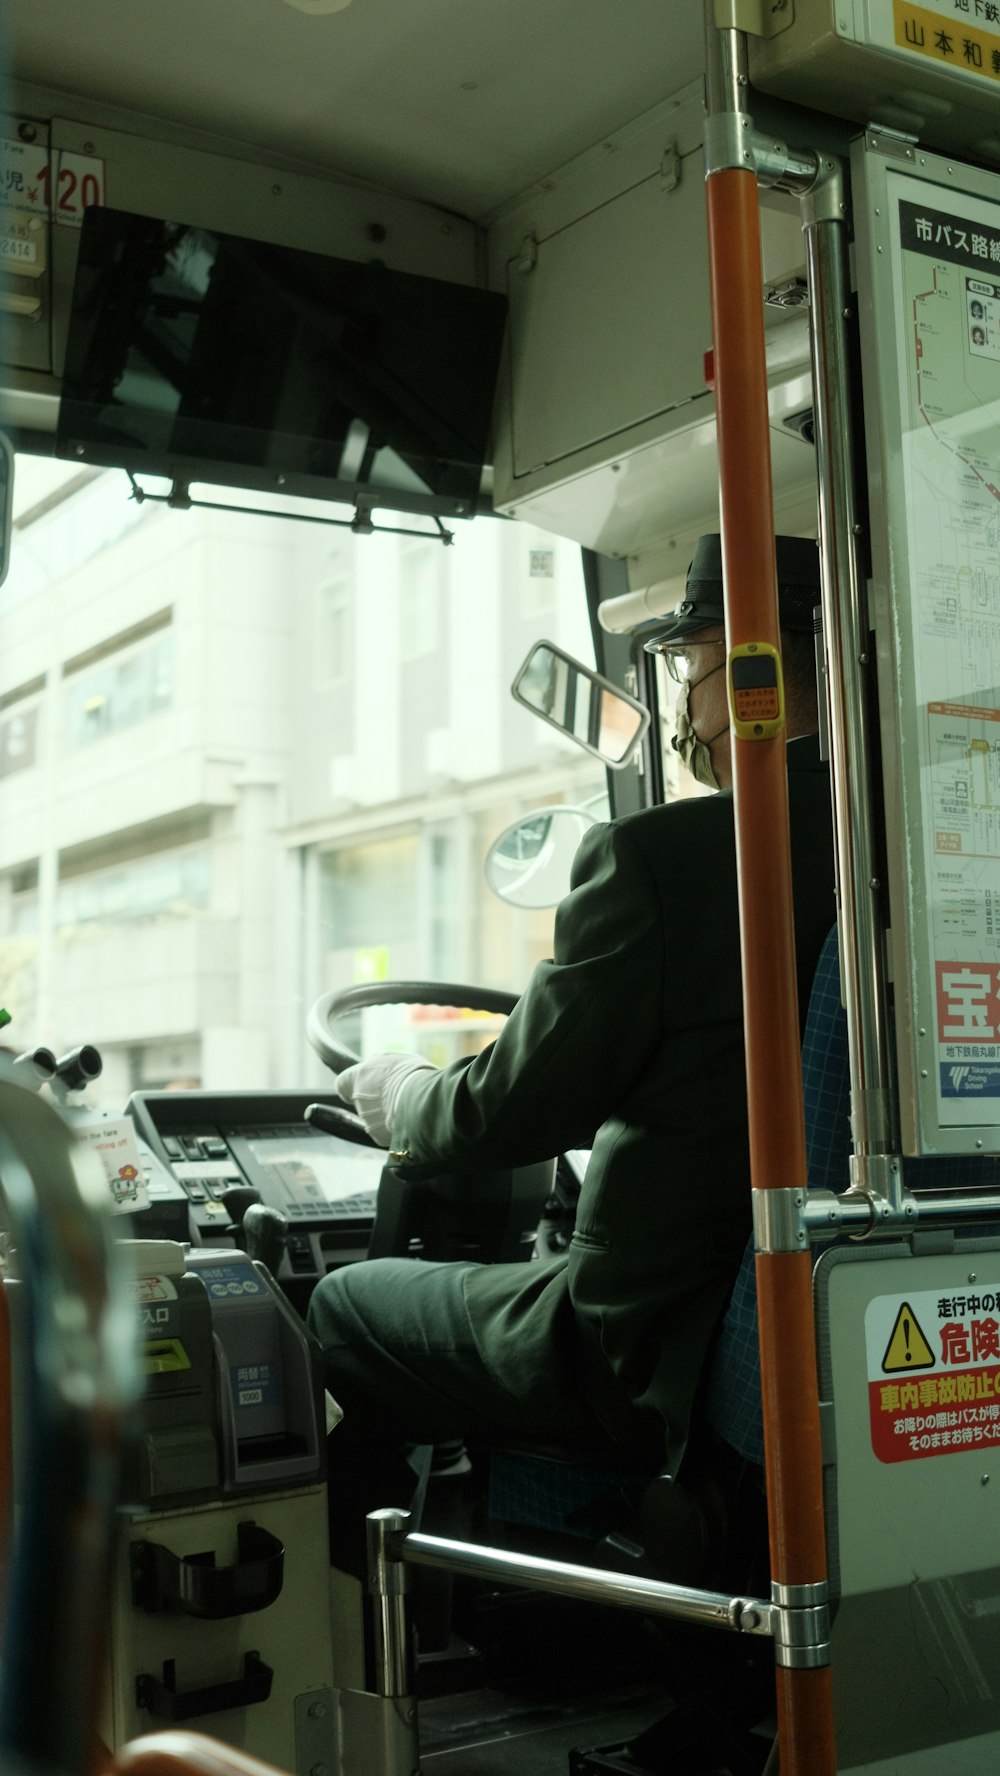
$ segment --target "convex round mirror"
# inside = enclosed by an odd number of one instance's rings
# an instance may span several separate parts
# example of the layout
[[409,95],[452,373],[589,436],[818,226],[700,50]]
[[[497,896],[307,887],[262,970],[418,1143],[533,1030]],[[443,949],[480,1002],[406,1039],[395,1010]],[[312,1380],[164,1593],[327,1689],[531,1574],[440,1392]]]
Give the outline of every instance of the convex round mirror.
[[492,844],[485,863],[486,880],[495,893],[507,903],[522,908],[543,908],[557,904],[569,890],[571,865],[581,839],[590,826],[597,823],[595,815],[582,808],[557,805],[536,810],[507,827]]
[[650,725],[650,715],[644,705],[550,642],[542,640],[533,646],[512,685],[513,697],[613,770],[626,767]]

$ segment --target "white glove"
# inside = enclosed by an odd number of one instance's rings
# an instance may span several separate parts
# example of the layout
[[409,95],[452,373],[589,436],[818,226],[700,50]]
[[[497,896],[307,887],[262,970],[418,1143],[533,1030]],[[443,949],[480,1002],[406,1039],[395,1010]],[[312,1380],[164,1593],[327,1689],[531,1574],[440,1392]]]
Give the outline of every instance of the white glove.
[[392,1121],[400,1091],[406,1079],[417,1070],[435,1069],[433,1063],[417,1056],[385,1053],[357,1063],[335,1076],[336,1093],[346,1102],[353,1105],[369,1133],[378,1145],[389,1147]]

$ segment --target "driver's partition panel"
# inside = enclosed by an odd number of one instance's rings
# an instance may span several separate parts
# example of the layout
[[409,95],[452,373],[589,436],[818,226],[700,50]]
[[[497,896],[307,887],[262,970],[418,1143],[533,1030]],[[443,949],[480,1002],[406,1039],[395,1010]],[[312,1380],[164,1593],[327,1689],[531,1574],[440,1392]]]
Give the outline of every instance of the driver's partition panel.
[[1000,1236],[957,1239],[943,1227],[926,1242],[937,1249],[918,1256],[908,1242],[835,1248],[820,1259],[816,1271],[819,1377],[826,1452],[826,1503],[834,1612],[832,1643],[838,1762],[842,1776],[906,1769],[907,1776],[980,1776],[1000,1759],[1000,1556],[996,1528],[1000,1433]]

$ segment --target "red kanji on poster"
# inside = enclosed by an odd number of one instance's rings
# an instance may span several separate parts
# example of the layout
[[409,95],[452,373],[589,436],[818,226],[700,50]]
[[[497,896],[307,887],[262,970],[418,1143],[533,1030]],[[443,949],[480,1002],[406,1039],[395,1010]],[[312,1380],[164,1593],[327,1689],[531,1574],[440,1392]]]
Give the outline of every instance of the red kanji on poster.
[[936,962],[936,968],[939,1041],[1000,1044],[1000,969],[988,963]]

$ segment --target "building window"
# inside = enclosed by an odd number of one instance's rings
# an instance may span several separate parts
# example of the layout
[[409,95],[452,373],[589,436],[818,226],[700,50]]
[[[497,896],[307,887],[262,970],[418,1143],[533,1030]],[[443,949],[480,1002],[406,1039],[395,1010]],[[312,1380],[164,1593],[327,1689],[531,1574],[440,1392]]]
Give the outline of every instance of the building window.
[[38,710],[37,705],[8,717],[0,723],[0,779],[36,764],[36,741]]
[[73,676],[66,683],[64,692],[69,740],[72,746],[81,746],[123,730],[167,709],[173,701],[174,675],[173,637],[162,633],[152,641]]
[[[415,833],[331,850],[319,855],[321,968],[326,985],[338,988],[385,979],[418,978],[420,954],[417,911],[419,842]],[[355,1013],[336,1021],[336,1040],[355,1053],[396,1046],[397,1007],[378,1007]]]
[[27,892],[12,894],[10,905],[10,933],[16,937],[38,937],[38,897],[37,890]]
[[437,653],[439,642],[443,565],[442,544],[430,543],[407,548],[402,552],[399,603],[400,661],[406,663]]
[[[416,924],[418,839],[413,834],[332,850],[320,856],[322,934],[324,950],[355,953],[382,946],[392,957],[394,972],[402,974],[395,948],[402,945],[408,952],[417,940]],[[353,969],[347,980],[356,978]]]
[[175,852],[166,852],[73,876],[59,884],[56,905],[56,925],[64,934],[83,926],[116,926],[145,919],[186,918],[205,912],[209,901],[209,863],[207,847],[199,846]]
[[350,618],[350,588],[347,576],[337,576],[327,581],[318,588],[317,627],[317,679],[320,684],[342,683],[350,676],[351,623]]
[[39,914],[37,865],[29,865],[5,877],[1,886],[10,889],[6,918],[0,932],[0,997],[12,1020],[12,1029],[0,1036],[0,1043],[23,1049],[38,1038],[31,1033],[37,1005],[37,965]]
[[103,474],[20,454],[17,460],[17,476],[30,489],[36,481],[39,495],[14,519],[14,543],[10,574],[0,593],[0,611],[7,612],[71,574],[132,529],[157,517],[161,508],[137,503],[129,494],[127,481],[116,473]]
[[557,601],[557,591],[555,549],[551,547],[532,547],[527,550],[527,571],[521,577],[521,614],[524,619],[531,620],[552,609]]

